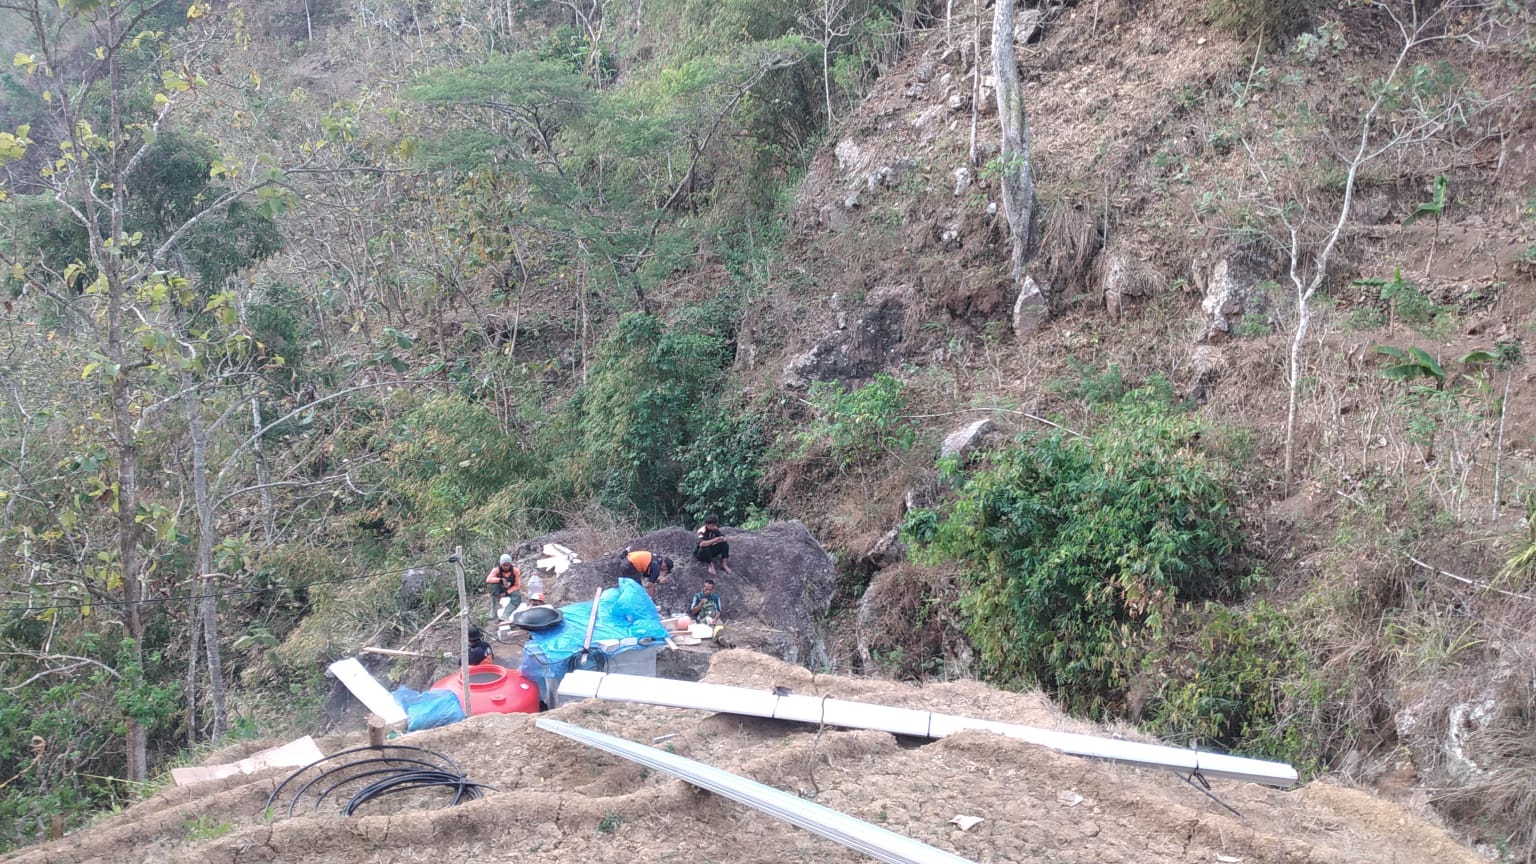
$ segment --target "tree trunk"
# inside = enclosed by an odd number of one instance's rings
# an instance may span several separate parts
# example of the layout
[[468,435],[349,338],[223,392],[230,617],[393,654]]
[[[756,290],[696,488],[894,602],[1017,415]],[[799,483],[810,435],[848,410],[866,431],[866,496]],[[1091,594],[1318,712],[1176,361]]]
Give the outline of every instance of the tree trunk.
[[978,168],[978,145],[979,101],[981,96],[980,77],[980,54],[982,11],[980,0],[973,0],[972,65],[972,80],[971,85],[972,95],[971,120],[969,142],[969,164],[973,171]]
[[218,739],[227,729],[226,696],[218,628],[217,601],[211,576],[213,572],[212,552],[216,529],[214,511],[210,493],[207,461],[208,435],[203,423],[190,375],[184,374],[182,380],[192,458],[192,481],[198,525],[198,535],[195,556],[195,567],[199,582],[199,616],[206,648],[212,717],[211,735]]
[[1003,204],[1011,236],[1011,272],[1016,283],[1022,282],[1025,266],[1032,251],[1032,216],[1035,198],[1029,134],[1014,46],[1015,0],[998,0],[995,5],[992,44],[994,74],[996,79],[996,97],[1002,136],[1000,181]]
[[[109,387],[117,473],[116,513],[119,527],[119,559],[124,596],[124,625],[129,644],[129,671],[122,686],[136,689],[144,687],[143,648],[145,625],[141,604],[145,594],[138,563],[138,455],[131,413],[133,405],[123,320],[128,289],[120,256],[114,253],[123,245],[126,208],[126,167],[121,146],[110,150],[109,174],[112,190],[109,211],[109,238],[102,238],[98,229],[91,231],[92,256],[105,277],[107,301],[107,355],[116,367]],[[126,725],[127,770],[129,780],[143,781],[148,775],[147,758],[148,731],[141,718],[129,714]],[[108,86],[109,130],[114,140],[121,140],[124,132],[121,110],[123,91],[118,51],[108,53]],[[119,6],[106,20],[107,45],[117,46],[121,27]],[[90,200],[95,190],[84,190],[83,199]],[[87,173],[79,172],[83,183]]]
[[189,637],[187,670],[184,683],[186,707],[186,740],[189,747],[194,746],[197,742],[198,721],[197,698],[197,676],[198,672],[201,631],[198,624],[199,601],[195,600],[189,605],[188,624]]
[[1283,474],[1286,494],[1290,491],[1289,487],[1293,473],[1295,427],[1298,409],[1302,349],[1310,328],[1310,313],[1309,302],[1312,292],[1306,291],[1297,293],[1297,322],[1290,345],[1288,370],[1288,407],[1285,438]]
[[[259,491],[264,542],[271,543],[275,534],[275,505],[272,493],[270,469],[261,436],[258,434],[252,443],[253,455]],[[250,398],[250,406],[253,435],[263,429],[263,418],[260,397],[254,393]]]
[[824,34],[824,40],[822,44],[822,56],[823,76],[826,122],[829,129],[833,124],[835,120],[830,92],[830,62],[829,57],[831,36],[829,32]]

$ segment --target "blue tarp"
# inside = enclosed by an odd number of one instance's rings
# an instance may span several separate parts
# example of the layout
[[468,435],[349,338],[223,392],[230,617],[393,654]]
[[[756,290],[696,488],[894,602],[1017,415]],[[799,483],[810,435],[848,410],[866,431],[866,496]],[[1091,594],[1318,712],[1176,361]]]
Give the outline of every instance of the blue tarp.
[[407,731],[412,732],[451,724],[466,719],[459,694],[437,688],[421,692],[402,686],[392,693],[393,698],[405,710],[408,720]]
[[[601,596],[592,642],[594,646],[600,641],[650,638],[661,642],[668,636],[653,602],[637,581],[621,577],[616,587],[605,590]],[[537,647],[545,664],[559,664],[582,651],[592,604],[586,602],[560,607],[564,621],[559,627],[530,632],[530,644]]]

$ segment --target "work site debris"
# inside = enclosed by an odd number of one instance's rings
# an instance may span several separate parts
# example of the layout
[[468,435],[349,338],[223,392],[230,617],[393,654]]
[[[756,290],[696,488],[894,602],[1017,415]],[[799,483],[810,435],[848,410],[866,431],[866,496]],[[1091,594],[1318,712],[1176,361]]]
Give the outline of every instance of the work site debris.
[[984,818],[962,814],[956,815],[953,819],[949,820],[951,824],[957,825],[961,831],[968,831],[976,825],[983,821]]
[[187,786],[240,774],[248,775],[267,768],[302,766],[323,758],[323,754],[310,736],[305,736],[282,745],[262,750],[236,762],[207,766],[178,767],[171,770],[173,782],[178,786]]
[[485,792],[500,790],[469,780],[457,763],[446,755],[420,747],[401,745],[384,745],[380,747],[355,747],[314,761],[290,775],[272,791],[266,800],[263,812],[271,819],[280,814],[291,818],[306,795],[313,800],[313,810],[318,813],[325,800],[344,789],[352,793],[348,796],[338,795],[333,800],[343,815],[351,816],[366,803],[388,795],[438,788],[453,791],[449,806],[482,798]]

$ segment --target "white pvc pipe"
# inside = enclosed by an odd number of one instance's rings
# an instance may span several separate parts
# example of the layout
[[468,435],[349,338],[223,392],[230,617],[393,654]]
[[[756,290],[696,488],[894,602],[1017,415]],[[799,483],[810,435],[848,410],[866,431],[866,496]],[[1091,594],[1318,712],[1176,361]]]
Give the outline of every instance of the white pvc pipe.
[[711,791],[890,864],[974,864],[967,859],[738,775],[671,753],[563,722],[542,718],[535,722],[538,727],[675,776],[701,788]]
[[566,674],[558,691],[561,698],[594,698],[874,730],[937,739],[969,729],[991,732],[1069,754],[1152,767],[1289,788],[1299,779],[1296,770],[1287,764],[1202,751],[1049,730],[1015,724],[874,704],[800,695],[779,696],[767,690],[584,671]]

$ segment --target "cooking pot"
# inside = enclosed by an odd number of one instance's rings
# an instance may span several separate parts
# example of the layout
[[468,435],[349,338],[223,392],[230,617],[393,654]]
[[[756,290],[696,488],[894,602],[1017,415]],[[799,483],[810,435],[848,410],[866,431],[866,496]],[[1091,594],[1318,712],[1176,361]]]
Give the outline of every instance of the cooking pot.
[[558,626],[563,622],[563,615],[561,611],[553,606],[541,605],[519,610],[512,615],[511,624],[526,630],[543,630]]

